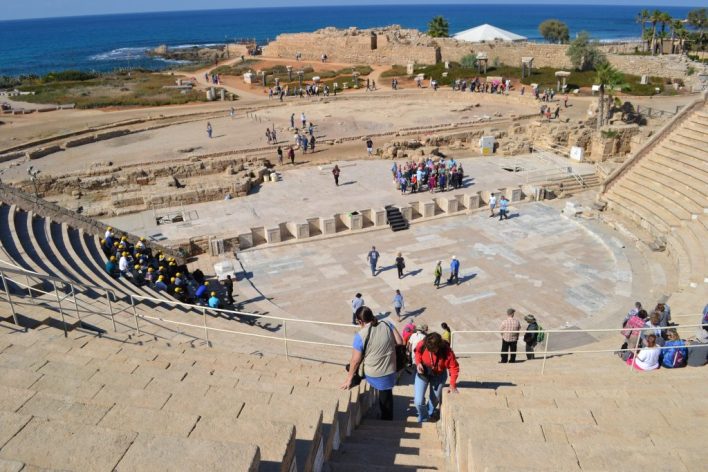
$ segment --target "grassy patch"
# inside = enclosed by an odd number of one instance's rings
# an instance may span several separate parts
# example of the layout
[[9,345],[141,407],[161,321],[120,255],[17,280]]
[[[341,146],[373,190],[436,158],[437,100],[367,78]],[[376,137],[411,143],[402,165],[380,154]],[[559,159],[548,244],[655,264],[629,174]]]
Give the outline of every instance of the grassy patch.
[[[479,74],[477,69],[465,68],[454,62],[450,64],[450,69],[446,70],[443,63],[430,66],[423,66],[415,69],[415,74],[424,73],[427,78],[433,77],[442,85],[450,85],[454,80],[461,79],[469,80],[478,77],[484,78],[485,74]],[[640,85],[641,77],[629,74],[624,74],[625,80],[625,85],[622,89],[623,92],[632,95],[654,95],[657,87],[664,91],[664,79],[650,76],[648,85]],[[555,88],[557,83],[555,73],[558,69],[546,67],[542,68],[534,68],[530,77],[524,78],[521,82],[526,85],[536,83],[542,88]],[[569,89],[582,88],[590,88],[595,82],[596,71],[572,71],[568,81]],[[488,67],[486,76],[500,76],[505,78],[520,79],[521,75],[520,67],[514,67],[502,65],[496,67],[492,66]],[[447,72],[447,77],[443,77],[443,72]]]
[[210,71],[215,74],[230,76],[240,76],[249,71],[256,69],[257,65],[260,61],[256,59],[247,59],[243,62],[230,65],[220,66]]
[[382,72],[381,76],[382,78],[407,76],[407,67],[400,65],[393,65],[391,69]]
[[27,80],[18,88],[23,91],[33,91],[35,95],[27,95],[22,97],[23,101],[34,103],[75,104],[77,108],[96,108],[116,106],[156,106],[180,104],[205,100],[205,94],[200,91],[193,90],[184,92],[180,90],[163,88],[167,86],[174,86],[178,77],[169,75],[138,71],[121,72],[98,75],[84,80],[59,80],[55,77],[48,81],[44,78]]

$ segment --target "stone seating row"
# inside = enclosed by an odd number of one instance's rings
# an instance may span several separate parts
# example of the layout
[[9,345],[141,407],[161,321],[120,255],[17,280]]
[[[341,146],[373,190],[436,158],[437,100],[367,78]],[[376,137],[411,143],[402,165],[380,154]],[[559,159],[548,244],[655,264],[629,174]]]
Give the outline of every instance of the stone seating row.
[[[358,231],[375,227],[384,227],[388,225],[385,208],[374,208],[370,209],[359,210],[344,214],[337,214],[330,217],[309,218],[304,221],[282,223],[268,227],[259,227],[251,229],[238,235],[239,248],[244,249],[263,244],[274,244],[293,239],[300,240],[316,236],[331,235],[346,231]],[[462,189],[458,192],[450,191],[443,196],[434,197],[426,191],[419,194],[423,200],[398,207],[404,218],[409,222],[418,219],[453,214],[463,211],[473,211],[488,202],[491,194],[498,196],[504,195],[512,202],[517,202],[522,199],[524,194],[521,188],[517,186],[493,191],[482,191],[461,193]]]
[[[69,282],[88,285],[84,287],[76,287],[75,294],[78,307],[73,307],[73,297],[63,302],[65,315],[74,318],[66,322],[77,323],[79,315],[83,321],[110,332],[114,329],[109,313],[109,303],[113,312],[119,313],[118,330],[124,332],[136,327],[128,317],[132,317],[133,311],[129,304],[132,295],[140,295],[160,300],[165,299],[165,293],[158,293],[148,286],[138,287],[122,278],[116,280],[105,273],[105,256],[101,250],[96,236],[86,234],[65,224],[60,224],[18,209],[13,205],[0,204],[0,258],[25,270],[48,275]],[[201,321],[194,316],[202,316],[202,309],[174,305],[159,301],[141,300],[134,310],[140,316],[151,316],[173,321],[194,323]],[[15,295],[22,296],[27,304],[31,301],[56,303],[53,284],[46,281],[18,276],[17,283],[7,282]],[[195,329],[166,324],[144,323],[142,328],[154,335],[181,342],[201,340],[204,334]],[[228,329],[234,329],[234,321],[223,318],[210,317],[210,326]],[[258,328],[238,323],[238,330],[257,332]],[[60,296],[71,295],[63,291],[69,289],[59,284]],[[27,279],[34,290],[29,291],[24,287]],[[223,342],[237,342],[233,338],[223,337]],[[52,315],[44,312],[42,319],[36,321],[41,322]],[[106,299],[106,290],[111,293],[110,302]],[[54,316],[57,320],[60,314],[55,312]],[[74,308],[82,314],[75,315]]]
[[455,471],[508,470],[628,470],[651,466],[659,461],[666,470],[686,471],[702,469],[701,444],[693,428],[701,428],[704,410],[708,403],[703,397],[692,402],[700,388],[695,378],[696,372],[692,368],[633,373],[613,355],[601,362],[591,363],[585,359],[554,359],[553,371],[540,376],[538,361],[491,366],[489,361],[462,359],[462,371],[480,372],[459,394],[445,396],[439,427],[445,453],[450,456]]
[[[367,390],[365,385],[351,391],[340,391],[336,387],[342,372],[341,366],[201,350],[176,346],[169,348],[153,342],[140,345],[101,339],[71,331],[67,340],[49,328],[21,333],[0,328],[0,387],[4,400],[0,407],[3,426],[0,436],[0,460],[24,462],[30,466],[68,470],[111,470],[115,467],[131,470],[192,470],[199,468],[230,470],[268,470],[289,471],[295,462],[299,470],[321,470],[322,464],[359,422],[366,406]],[[94,449],[103,442],[108,443],[101,452]]]

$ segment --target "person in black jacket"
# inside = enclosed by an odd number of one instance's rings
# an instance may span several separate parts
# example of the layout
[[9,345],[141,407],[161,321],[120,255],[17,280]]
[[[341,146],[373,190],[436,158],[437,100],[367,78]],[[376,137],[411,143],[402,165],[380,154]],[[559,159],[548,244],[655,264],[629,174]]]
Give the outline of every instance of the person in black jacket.
[[534,316],[529,314],[524,317],[524,319],[528,324],[523,339],[526,345],[526,352],[527,360],[532,360],[535,358],[534,351],[534,347],[536,346],[538,337],[538,332],[533,332],[539,330],[539,326]]

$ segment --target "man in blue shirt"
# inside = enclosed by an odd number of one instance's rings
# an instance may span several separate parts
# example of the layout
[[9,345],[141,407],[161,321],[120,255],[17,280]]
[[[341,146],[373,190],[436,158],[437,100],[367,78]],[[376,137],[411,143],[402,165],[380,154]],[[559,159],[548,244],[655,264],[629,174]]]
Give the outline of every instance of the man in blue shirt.
[[500,205],[499,214],[500,216],[499,221],[502,221],[504,219],[509,219],[508,214],[508,210],[509,200],[504,196],[502,196],[499,205]]
[[372,276],[376,276],[376,271],[377,263],[379,256],[379,254],[374,245],[371,249],[367,256],[367,260],[370,264],[370,265]]
[[207,299],[209,281],[206,281],[198,287],[195,293],[198,302],[201,303],[205,302]]
[[448,284],[453,283],[453,279],[456,284],[459,284],[459,271],[460,263],[458,259],[453,255],[451,260],[450,267],[450,277],[448,280]]

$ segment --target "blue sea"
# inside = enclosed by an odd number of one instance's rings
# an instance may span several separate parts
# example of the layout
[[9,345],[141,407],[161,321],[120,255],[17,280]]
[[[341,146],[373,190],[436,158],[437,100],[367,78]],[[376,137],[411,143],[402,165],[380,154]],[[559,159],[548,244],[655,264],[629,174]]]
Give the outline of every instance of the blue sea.
[[[280,33],[313,31],[327,26],[368,28],[394,24],[424,30],[430,18],[440,14],[449,20],[451,34],[486,22],[539,41],[538,26],[545,19],[556,18],[568,23],[572,36],[583,29],[589,31],[594,38],[606,41],[638,38],[640,30],[634,19],[640,7],[632,6],[550,5],[485,5],[403,5],[267,8],[131,14],[6,21],[0,22],[0,75],[14,76],[72,69],[91,71],[107,71],[119,68],[136,68],[163,69],[174,65],[167,61],[146,57],[145,50],[164,44],[173,47],[215,44],[241,39],[255,39],[261,44],[273,39]],[[690,7],[664,7],[673,17],[685,17]]]

